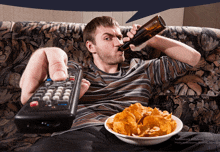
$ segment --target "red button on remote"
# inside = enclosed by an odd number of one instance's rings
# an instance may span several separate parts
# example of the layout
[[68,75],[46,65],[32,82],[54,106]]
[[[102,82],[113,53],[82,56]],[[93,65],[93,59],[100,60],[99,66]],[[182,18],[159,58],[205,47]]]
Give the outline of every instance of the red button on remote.
[[75,81],[75,77],[74,76],[70,76],[69,79],[71,81]]
[[30,102],[30,107],[37,107],[39,105],[38,101],[34,101]]

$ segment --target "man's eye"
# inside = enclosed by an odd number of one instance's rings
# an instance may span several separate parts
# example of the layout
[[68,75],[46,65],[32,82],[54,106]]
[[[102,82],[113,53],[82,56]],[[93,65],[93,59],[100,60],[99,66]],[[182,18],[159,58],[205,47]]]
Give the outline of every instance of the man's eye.
[[122,37],[118,37],[119,40],[122,40]]
[[105,40],[111,40],[110,37],[106,37]]

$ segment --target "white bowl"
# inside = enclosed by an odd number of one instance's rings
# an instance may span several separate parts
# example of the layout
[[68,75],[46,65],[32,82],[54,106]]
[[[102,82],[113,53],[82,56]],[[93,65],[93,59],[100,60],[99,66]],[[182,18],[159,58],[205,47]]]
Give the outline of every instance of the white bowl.
[[104,124],[105,128],[111,133],[115,135],[116,137],[125,142],[130,144],[139,145],[153,145],[161,143],[167,140],[173,136],[174,135],[181,131],[183,127],[183,124],[181,120],[177,117],[173,115],[172,114],[172,119],[176,121],[177,125],[176,129],[172,132],[169,134],[161,136],[153,137],[139,137],[131,136],[120,134],[115,132],[107,126],[107,120],[110,118],[112,118],[116,115],[113,115],[107,119]]

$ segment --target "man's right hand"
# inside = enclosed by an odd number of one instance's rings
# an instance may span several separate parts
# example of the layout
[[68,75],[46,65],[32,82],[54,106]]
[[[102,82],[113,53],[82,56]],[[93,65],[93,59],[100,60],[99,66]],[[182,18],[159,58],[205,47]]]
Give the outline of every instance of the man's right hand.
[[[67,62],[68,58],[67,55],[62,49],[54,47],[50,47],[52,48],[43,48],[39,49],[35,52],[33,54],[30,59],[22,76],[20,82],[20,86],[22,90],[21,95],[21,100],[22,104],[25,104],[32,95],[43,81],[45,81],[48,75],[48,70],[49,72],[50,78],[54,81],[59,81],[64,80],[68,77],[67,66]],[[89,81],[83,79],[81,84],[80,99],[88,89],[90,85]]]

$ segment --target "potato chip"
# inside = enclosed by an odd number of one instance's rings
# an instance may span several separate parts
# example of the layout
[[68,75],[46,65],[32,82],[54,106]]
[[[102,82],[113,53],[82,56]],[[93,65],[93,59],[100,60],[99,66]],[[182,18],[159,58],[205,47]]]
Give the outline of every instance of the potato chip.
[[161,115],[161,111],[157,108],[154,108],[151,115]]
[[114,120],[113,118],[109,118],[107,121],[107,125],[109,128],[113,128],[113,124]]
[[113,126],[113,130],[118,133],[128,135],[130,134],[130,131],[127,131],[125,127],[125,123],[123,122],[114,122]]
[[114,118],[107,121],[107,124],[109,128],[118,133],[131,136],[148,137],[152,137],[164,135],[168,134],[174,131],[177,125],[175,120],[172,120],[172,112],[171,114],[167,111],[162,111],[157,108],[152,109],[151,107],[145,107],[140,104],[141,103],[131,104],[128,108],[126,108],[121,112],[116,114]]
[[115,115],[114,120],[113,126],[113,130],[119,133],[121,133],[127,135],[131,135],[133,133],[137,133],[137,125],[135,116],[130,112],[125,110],[124,111],[119,113]]
[[147,109],[139,103],[135,103],[137,104],[133,104],[129,106],[131,107],[124,109],[132,113],[132,115],[133,113],[135,117],[137,122],[139,122],[144,115],[146,113]]

